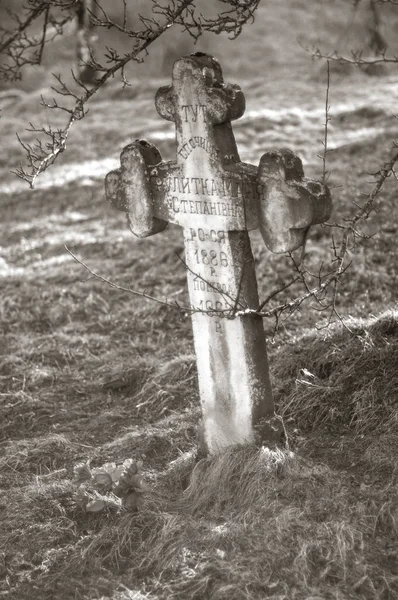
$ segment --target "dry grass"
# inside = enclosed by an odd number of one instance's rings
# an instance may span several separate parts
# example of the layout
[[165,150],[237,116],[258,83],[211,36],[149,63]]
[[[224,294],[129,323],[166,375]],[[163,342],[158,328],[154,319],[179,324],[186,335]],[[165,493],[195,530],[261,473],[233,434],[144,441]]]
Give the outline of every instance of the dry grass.
[[[10,439],[3,444],[0,465],[4,486],[0,501],[5,513],[2,531],[2,596],[22,600],[35,596],[46,600],[70,598],[236,599],[373,598],[388,599],[398,598],[397,545],[398,531],[396,449],[398,443],[396,385],[397,313],[390,309],[377,317],[353,318],[320,331],[298,330],[311,316],[303,313],[270,349],[273,379],[279,411],[285,415],[292,451],[275,453],[250,447],[233,449],[216,458],[195,462],[196,425],[199,414],[189,321],[176,319],[176,314],[148,303],[132,304],[130,298],[107,289],[94,280],[83,283],[77,265],[53,265],[43,274],[45,286],[38,284],[36,258],[19,249],[17,239],[10,237],[11,258],[23,274],[9,277],[2,307],[5,330],[1,367],[2,385],[2,431]],[[151,491],[143,509],[137,514],[86,515],[73,501],[72,468],[78,461],[90,459],[96,466],[108,461],[121,462],[128,457],[141,458]],[[122,249],[133,245],[134,254],[142,251],[136,242],[123,238],[116,244],[85,242],[95,221],[84,218],[79,226],[86,232],[80,246],[92,261],[101,261],[103,270],[113,266],[113,278],[124,278],[127,265],[135,277],[164,279],[174,289],[170,270],[172,255],[160,264],[152,258],[159,255],[158,244],[149,244],[144,266]],[[37,241],[44,260],[58,247],[46,242],[45,226],[31,228],[28,239]],[[169,231],[170,243],[176,244],[178,231]],[[351,281],[347,281],[345,298],[351,298]],[[117,214],[109,227],[114,230],[118,221]]]
[[[45,516],[57,530],[58,541],[64,532],[63,551],[47,553],[46,570],[41,564],[40,591],[43,598],[51,597],[56,589],[56,580],[61,579],[65,597],[72,593],[76,580],[85,581],[90,573],[106,574],[103,581],[110,583],[113,573],[119,573],[120,580],[129,589],[134,588],[138,581],[145,582],[153,596],[160,599],[177,598],[257,599],[262,598],[396,598],[398,591],[397,552],[398,524],[396,475],[385,480],[383,488],[362,483],[343,472],[335,472],[323,463],[317,464],[287,451],[276,452],[248,447],[233,449],[216,458],[200,461],[193,469],[188,488],[184,492],[180,484],[192,468],[192,455],[186,456],[157,476],[157,483],[144,508],[137,515],[95,517],[79,514],[72,508],[66,508],[63,520],[53,515],[55,498],[59,502],[67,487],[54,485],[46,491],[52,496],[52,507],[48,501]],[[69,519],[77,529],[86,528],[86,535],[73,545],[69,543],[62,526]],[[29,489],[31,500],[42,499],[45,488]],[[30,587],[21,585],[20,598]]]
[[290,352],[284,347],[273,374],[276,381],[285,382],[280,397],[280,410],[285,419],[299,425],[302,430],[322,428],[331,431],[352,431],[359,434],[390,432],[398,434],[398,311],[390,310],[377,317],[365,319],[346,319],[346,328],[339,325],[317,332],[311,332],[301,337],[299,349],[295,343]]

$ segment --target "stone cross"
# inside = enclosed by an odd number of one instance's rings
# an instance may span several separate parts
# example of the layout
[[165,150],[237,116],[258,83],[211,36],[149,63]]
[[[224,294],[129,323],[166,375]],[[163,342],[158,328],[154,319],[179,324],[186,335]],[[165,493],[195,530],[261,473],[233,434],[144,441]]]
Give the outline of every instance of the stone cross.
[[245,109],[245,99],[239,86],[224,83],[219,63],[209,55],[197,53],[179,59],[174,65],[171,85],[159,89],[156,96],[156,109],[162,117],[176,124],[177,161],[163,162],[159,152],[153,145],[139,139],[125,147],[121,154],[121,167],[106,176],[106,196],[116,208],[126,211],[130,228],[137,237],[145,237],[163,231],[169,222],[183,226],[185,255],[203,420],[201,433],[202,451],[213,454],[230,445],[249,443],[282,444],[285,436],[282,420],[275,415],[267,359],[266,345],[262,319],[250,311],[259,307],[259,301],[253,259],[248,231],[259,227],[267,249],[277,253],[291,251],[301,246],[311,224],[324,222],[331,214],[330,190],[320,183],[304,178],[301,160],[289,150],[266,152],[257,167],[240,161],[230,121],[241,118]]

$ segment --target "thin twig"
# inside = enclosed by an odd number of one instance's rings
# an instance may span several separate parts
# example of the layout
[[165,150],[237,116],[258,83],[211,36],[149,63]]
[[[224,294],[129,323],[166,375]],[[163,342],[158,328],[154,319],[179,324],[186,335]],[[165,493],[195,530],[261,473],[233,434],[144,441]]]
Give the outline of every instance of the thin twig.
[[337,289],[337,284],[341,276],[349,267],[351,263],[345,264],[346,259],[349,247],[349,240],[350,236],[357,237],[356,226],[359,221],[363,219],[367,219],[371,213],[375,210],[374,202],[381,190],[387,178],[393,174],[394,167],[398,160],[398,152],[396,152],[389,162],[385,163],[381,169],[377,172],[378,178],[363,207],[350,219],[345,224],[339,226],[343,231],[342,239],[339,248],[334,247],[335,259],[335,269],[325,277],[321,283],[314,287],[309,289],[302,295],[290,301],[281,304],[268,311],[255,311],[260,317],[279,317],[284,311],[290,314],[300,306],[307,298],[312,297],[318,301],[326,291],[330,285],[336,283],[332,299],[328,306],[332,308],[336,314],[335,305]]
[[327,171],[326,164],[327,166],[328,143],[328,125],[331,119],[329,113],[330,109],[329,102],[330,76],[330,62],[328,59],[327,64],[327,81],[326,88],[325,111],[324,136],[323,146],[324,148],[322,156],[323,169],[322,170],[322,183],[326,184],[327,175]]
[[190,308],[173,303],[150,295],[145,292],[142,292],[121,286],[94,271],[86,264],[81,260],[66,246],[64,246],[66,250],[71,256],[74,260],[86,269],[92,276],[108,285],[112,288],[138,296],[150,300],[159,304],[186,312],[191,310]]
[[76,262],[82,266],[95,278],[107,284],[112,288],[138,296],[157,303],[164,306],[178,310],[186,314],[202,313],[212,315],[216,314],[228,318],[234,318],[231,315],[231,309],[214,309],[204,310],[196,308],[184,306],[176,302],[172,302],[151,295],[146,292],[143,292],[122,286],[97,273],[81,260],[65,245],[66,250]]
[[202,281],[212,289],[220,294],[226,302],[231,301],[235,305],[236,301],[231,295],[223,291],[219,288],[213,284],[191,269],[183,258],[176,252],[177,257],[182,263],[187,271],[191,273],[195,277]]
[[48,7],[44,3],[30,10],[25,21],[20,23],[16,29],[13,34],[0,44],[0,53],[4,52],[8,48],[12,45],[31,24],[34,20],[38,18]]

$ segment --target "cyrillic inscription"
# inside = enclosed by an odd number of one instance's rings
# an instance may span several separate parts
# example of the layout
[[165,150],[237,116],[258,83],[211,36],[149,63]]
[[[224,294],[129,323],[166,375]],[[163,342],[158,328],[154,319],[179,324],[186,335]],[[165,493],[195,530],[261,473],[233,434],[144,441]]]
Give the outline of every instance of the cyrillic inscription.
[[183,105],[181,106],[183,113],[183,120],[186,122],[197,122],[198,117],[205,118],[206,112],[206,105],[194,104],[196,105]]
[[203,228],[191,228],[186,230],[186,241],[187,259],[191,266],[188,276],[192,306],[197,310],[202,311],[210,316],[215,316],[217,311],[225,313],[233,309],[235,301],[236,291],[233,278],[231,278],[231,267],[233,267],[233,258],[230,247],[227,243],[227,236],[226,231]]
[[194,290],[199,291],[205,291],[210,293],[214,293],[229,294],[230,290],[227,289],[227,285],[225,283],[221,283],[217,281],[204,280],[198,277],[194,277]]
[[166,196],[165,201],[169,208],[175,213],[222,216],[228,217],[243,218],[244,214],[242,206],[235,203],[219,202],[214,202],[203,200],[192,200],[182,199],[177,196]]
[[[217,315],[219,317],[217,313],[221,312],[230,311],[232,307],[232,302],[229,303],[225,301],[201,300],[200,300],[197,308],[212,317]],[[212,314],[214,311],[214,315]]]
[[206,231],[202,228],[196,229],[190,228],[190,238],[187,237],[188,241],[192,241],[196,238],[203,242],[206,241],[218,242],[219,244],[225,243],[226,237],[225,231],[221,230],[217,231],[211,229]]
[[201,136],[193,136],[179,148],[177,152],[183,159],[187,159],[192,152],[195,148],[201,148],[206,151],[209,155],[214,158],[218,158],[220,153],[218,149],[206,138]]
[[188,195],[218,196],[221,198],[242,198],[259,199],[263,191],[262,186],[255,185],[252,181],[239,177],[222,177],[218,179],[198,177],[180,177],[176,176],[163,178],[153,174],[150,178],[151,185],[153,189],[158,191]]

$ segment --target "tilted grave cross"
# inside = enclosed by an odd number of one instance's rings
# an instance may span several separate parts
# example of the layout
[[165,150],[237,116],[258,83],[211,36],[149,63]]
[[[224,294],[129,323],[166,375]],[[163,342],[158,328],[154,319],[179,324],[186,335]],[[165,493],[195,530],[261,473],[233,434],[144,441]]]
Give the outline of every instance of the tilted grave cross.
[[245,99],[238,85],[224,84],[220,64],[209,55],[197,53],[178,59],[173,68],[172,85],[160,88],[156,96],[156,109],[163,118],[176,122],[177,162],[163,162],[157,148],[140,139],[124,148],[121,155],[121,167],[106,176],[106,196],[116,208],[126,211],[130,229],[137,237],[145,237],[163,231],[169,222],[183,226],[186,264],[203,419],[202,430],[202,449],[212,455],[230,445],[252,442],[283,444],[285,434],[281,419],[275,415],[268,368],[265,338],[262,319],[249,310],[258,308],[259,303],[253,258],[248,231],[259,227],[267,249],[277,253],[291,251],[301,246],[311,225],[325,221],[331,213],[331,198],[327,186],[304,178],[301,160],[289,150],[268,152],[262,156],[258,167],[240,162],[230,121],[241,117],[245,109]]

